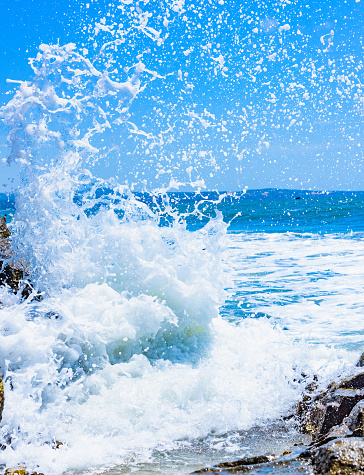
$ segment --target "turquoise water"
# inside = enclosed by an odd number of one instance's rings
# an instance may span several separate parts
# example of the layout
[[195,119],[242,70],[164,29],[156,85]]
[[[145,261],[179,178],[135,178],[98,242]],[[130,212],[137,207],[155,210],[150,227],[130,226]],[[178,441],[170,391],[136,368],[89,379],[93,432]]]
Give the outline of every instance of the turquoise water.
[[[187,219],[189,229],[193,230],[201,227],[212,217],[216,216],[216,210],[221,211],[225,222],[229,223],[228,233],[276,233],[293,232],[303,234],[307,233],[320,234],[351,233],[364,232],[364,192],[324,191],[286,190],[264,189],[262,190],[251,190],[244,192],[203,192],[199,193],[185,192],[171,192],[167,194],[169,198],[169,205],[180,214],[184,213],[191,214]],[[3,216],[6,212],[11,217],[15,210],[15,194],[1,194],[0,199],[0,212]],[[136,193],[137,198],[153,207],[153,199],[161,200],[145,193]],[[199,216],[194,216],[195,204],[200,212]],[[101,196],[105,190],[101,190],[99,194]]]
[[13,214],[15,210],[15,199],[14,195],[10,195],[0,194],[0,215],[2,216],[7,215],[7,221],[10,221]]

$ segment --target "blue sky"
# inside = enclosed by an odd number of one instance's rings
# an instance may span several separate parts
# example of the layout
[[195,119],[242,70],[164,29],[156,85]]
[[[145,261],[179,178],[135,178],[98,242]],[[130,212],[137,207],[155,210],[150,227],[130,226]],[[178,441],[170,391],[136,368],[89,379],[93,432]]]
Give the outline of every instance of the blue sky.
[[[337,1],[201,1],[99,2],[86,1],[51,2],[44,0],[10,0],[1,4],[0,98],[3,105],[11,98],[16,85],[5,80],[32,80],[32,71],[28,64],[28,57],[35,57],[41,43],[62,45],[71,42],[101,70],[108,65],[112,79],[123,81],[139,59],[149,70],[158,72],[157,78],[144,74],[145,88],[131,104],[129,123],[123,130],[113,130],[103,139],[107,145],[91,172],[106,177],[118,175],[119,180],[137,184],[145,180],[149,187],[166,185],[172,177],[184,182],[203,179],[208,189],[281,188],[363,190],[363,110],[364,106],[363,43],[364,2],[355,0]],[[18,175],[18,167],[1,165],[0,184],[5,185]],[[0,157],[6,158],[5,128],[0,131]],[[122,38],[118,45],[99,54],[102,45]],[[148,15],[148,28],[140,28],[140,15]],[[156,40],[154,31],[159,31],[163,41]],[[140,12],[136,29],[136,6]],[[130,134],[131,128],[145,134]]]

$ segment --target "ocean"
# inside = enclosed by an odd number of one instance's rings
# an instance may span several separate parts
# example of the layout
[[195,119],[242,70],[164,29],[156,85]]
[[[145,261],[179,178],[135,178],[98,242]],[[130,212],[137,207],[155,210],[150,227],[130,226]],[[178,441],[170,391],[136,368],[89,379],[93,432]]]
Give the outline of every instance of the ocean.
[[[1,368],[7,396],[1,426],[2,461],[9,467],[20,463],[44,473],[183,474],[219,462],[265,453],[278,453],[305,439],[292,420],[284,421],[302,396],[305,387],[317,376],[321,388],[337,375],[350,371],[363,350],[364,309],[363,192],[319,192],[270,189],[231,193],[173,193],[155,196],[143,193],[125,196],[103,188],[92,201],[88,193],[74,195],[71,213],[50,221],[50,210],[45,203],[30,226],[28,217],[17,210],[13,195],[1,199],[1,214],[14,215],[9,225],[14,234],[22,230],[22,251],[30,261],[30,277],[42,294],[41,301],[22,300],[4,288],[0,288]],[[291,468],[274,469],[274,473],[307,473],[304,464]]]

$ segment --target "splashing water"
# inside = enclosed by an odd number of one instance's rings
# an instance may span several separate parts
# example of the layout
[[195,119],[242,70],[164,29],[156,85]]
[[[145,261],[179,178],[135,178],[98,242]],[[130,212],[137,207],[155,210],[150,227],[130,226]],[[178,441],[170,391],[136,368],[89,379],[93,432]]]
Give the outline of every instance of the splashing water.
[[[211,434],[229,434],[277,419],[299,400],[302,388],[297,375],[317,371],[331,350],[317,349],[314,357],[302,343],[294,344],[285,333],[265,319],[243,321],[238,325],[228,323],[218,315],[231,282],[227,253],[226,224],[218,213],[197,230],[188,231],[187,220],[205,217],[198,205],[190,212],[176,212],[166,191],[187,184],[198,189],[204,186],[203,174],[218,173],[225,163],[226,153],[234,150],[240,163],[243,155],[244,125],[258,148],[266,147],[264,124],[256,131],[255,110],[222,109],[217,102],[208,110],[197,98],[204,87],[208,102],[222,91],[211,78],[218,77],[220,86],[234,83],[228,65],[234,70],[242,39],[235,39],[235,51],[222,53],[236,32],[228,28],[221,32],[218,24],[226,23],[223,2],[207,7],[197,2],[188,9],[183,2],[147,3],[123,1],[111,9],[111,16],[95,22],[83,49],[74,45],[41,45],[38,55],[30,63],[35,75],[33,81],[21,82],[17,93],[1,110],[1,117],[9,129],[10,161],[22,163],[22,180],[16,197],[16,213],[11,224],[13,259],[25,262],[35,290],[42,295],[41,301],[23,300],[1,288],[0,364],[7,394],[1,429],[2,459],[7,466],[20,463],[48,474],[103,469],[119,465],[148,462],[154,449],[163,452],[200,439],[216,441]],[[267,18],[261,28],[283,35],[290,30],[286,23],[280,26]],[[136,191],[151,189],[143,170],[154,169],[159,189],[145,194]],[[283,49],[282,42],[274,41],[268,54],[272,62]],[[191,59],[201,39],[201,59],[195,63]],[[333,360],[323,372],[333,373],[341,363]],[[233,452],[234,445],[227,436],[225,447]],[[252,72],[247,68],[240,75],[244,81]],[[248,16],[235,4],[240,19]],[[176,54],[167,55],[174,42]],[[262,66],[255,73],[269,74]],[[207,19],[216,14],[214,26]],[[162,88],[168,92],[163,101]],[[295,70],[285,69],[293,77]]]

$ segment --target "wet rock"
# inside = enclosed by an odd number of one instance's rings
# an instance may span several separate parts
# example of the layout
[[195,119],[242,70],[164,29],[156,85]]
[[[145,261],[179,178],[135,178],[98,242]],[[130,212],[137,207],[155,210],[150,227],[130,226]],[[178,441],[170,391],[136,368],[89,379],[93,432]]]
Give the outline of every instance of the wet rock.
[[363,438],[345,438],[343,439],[336,439],[318,448],[311,457],[312,466],[315,474],[324,475],[363,475],[364,471],[364,442]]
[[4,395],[4,388],[2,379],[0,376],[0,421],[1,423],[3,409],[4,405],[5,398]]
[[[331,384],[327,390],[311,399],[311,401],[305,403],[307,410],[301,406],[299,409],[299,415],[302,425],[302,430],[312,436],[314,442],[318,441],[332,432],[332,437],[335,433],[349,435],[355,431],[360,430],[364,433],[363,429],[361,404],[356,411],[352,412],[359,402],[364,399],[364,373],[360,373],[350,378]],[[341,428],[341,424],[344,424]]]
[[22,466],[20,465],[14,468],[7,468],[4,475],[43,475],[43,474],[36,472],[28,472],[25,466]]
[[58,449],[65,444],[62,443],[64,442],[61,442],[57,440],[55,440],[52,445],[53,450],[54,449]]
[[16,293],[20,291],[22,298],[28,298],[33,292],[33,288],[30,282],[26,279],[27,275],[27,266],[22,262],[17,261],[17,262],[12,261],[11,242],[11,233],[7,226],[6,221],[3,217],[0,216],[0,286],[8,286]]
[[318,475],[364,475],[364,372],[360,372],[350,377],[333,383],[322,393],[317,394],[317,385],[315,381],[308,387],[298,408],[298,416],[302,430],[310,435],[312,439],[310,445],[293,447],[283,452],[282,457],[266,456],[247,458],[228,463],[221,464],[194,472],[190,475],[206,473],[221,474],[241,474],[251,472],[256,473],[256,470],[284,470],[288,467],[289,473],[314,473]]
[[23,280],[24,275],[22,270],[13,266],[12,264],[6,264],[2,261],[0,261],[1,266],[0,279],[0,285],[8,285],[12,290],[17,291],[19,290],[20,284]]
[[260,456],[243,458],[233,462],[224,463],[196,471],[189,475],[194,475],[208,473],[218,475],[222,474],[237,475],[248,473],[274,473],[278,472],[293,473],[307,473],[307,469],[308,463],[306,459],[302,459],[298,456],[307,448],[302,446],[295,446],[290,450],[286,450],[281,456],[269,455],[264,455]]
[[19,284],[23,278],[23,272],[21,268],[13,264],[15,263],[10,263],[6,262],[11,258],[11,240],[10,242],[11,235],[10,231],[7,226],[6,222],[4,218],[0,216],[0,285],[7,285],[14,290],[19,290]]
[[364,367],[364,352],[363,352],[358,361],[356,365],[358,367]]
[[11,235],[10,231],[7,226],[5,218],[4,218],[0,216],[0,253],[5,256],[6,252],[8,252],[10,248],[10,244],[9,239]]
[[355,405],[349,416],[345,418],[342,425],[345,425],[351,432],[353,436],[360,437],[364,437],[364,399]]
[[323,436],[317,439],[312,445],[313,447],[322,445],[332,440],[337,438],[352,437],[364,437],[364,400],[362,400],[356,404],[348,416],[344,418],[341,424],[334,426]]
[[233,462],[228,462],[220,464],[210,468],[205,468],[194,472],[191,475],[206,473],[219,473],[223,472],[226,473],[245,473],[250,471],[252,465],[263,464],[270,462],[277,457],[271,456],[257,456],[255,457],[251,457],[243,458]]
[[15,468],[10,468],[6,469],[5,474],[6,475],[26,475],[26,467],[24,466],[19,466]]

